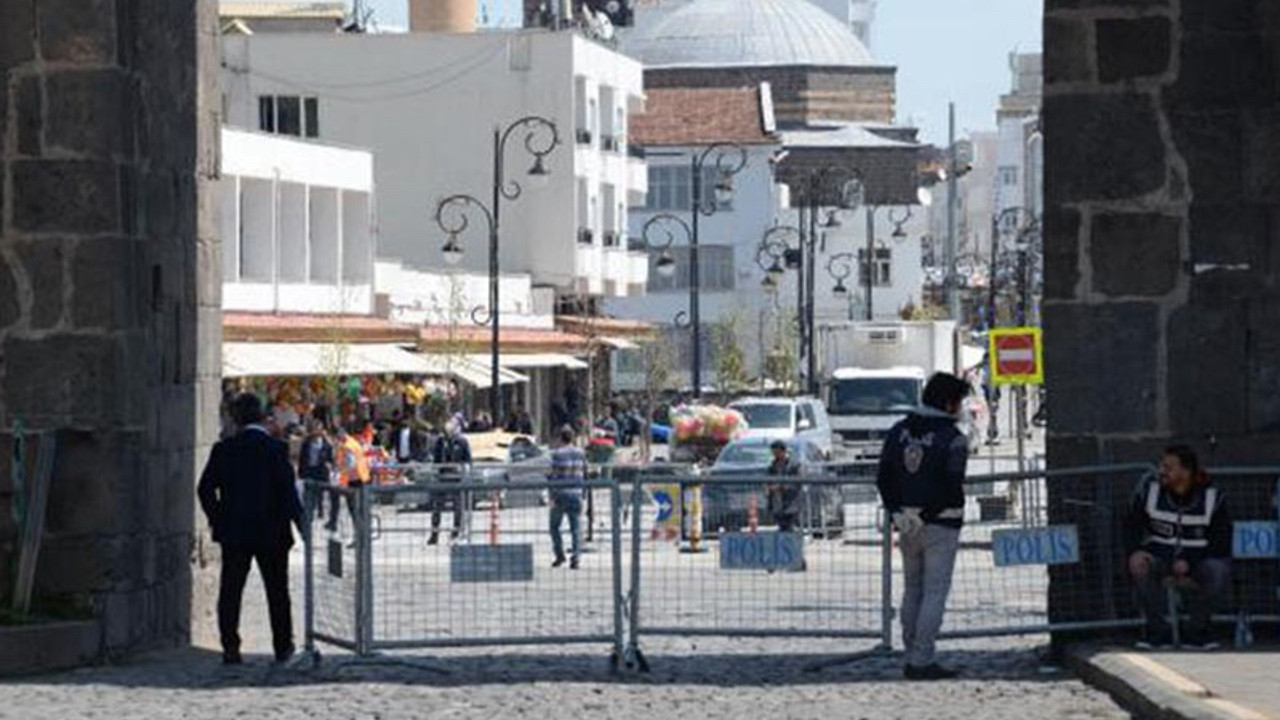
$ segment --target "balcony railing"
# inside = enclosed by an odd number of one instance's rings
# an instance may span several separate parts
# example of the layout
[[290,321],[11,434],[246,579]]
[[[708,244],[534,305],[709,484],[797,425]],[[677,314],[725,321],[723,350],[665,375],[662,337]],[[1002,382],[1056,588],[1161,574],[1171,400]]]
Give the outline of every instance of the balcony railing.
[[602,135],[601,140],[601,146],[604,151],[612,152],[616,152],[620,150],[622,145],[621,140],[619,137],[611,135]]
[[592,230],[588,228],[580,228],[578,231],[578,243],[584,245],[593,245],[594,235]]
[[578,129],[576,132],[576,140],[578,144],[585,145],[590,145],[592,141],[592,134],[590,130],[584,129]]
[[614,230],[608,230],[603,233],[602,239],[604,247],[618,247],[621,243],[621,233]]

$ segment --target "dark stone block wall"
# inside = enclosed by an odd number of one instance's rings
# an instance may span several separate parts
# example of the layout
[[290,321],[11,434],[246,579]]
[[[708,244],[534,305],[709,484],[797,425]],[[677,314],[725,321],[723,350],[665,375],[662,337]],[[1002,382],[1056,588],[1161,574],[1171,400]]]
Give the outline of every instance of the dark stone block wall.
[[[1045,24],[1045,328],[1047,380],[1050,394],[1049,463],[1058,468],[1130,461],[1154,461],[1168,441],[1191,442],[1212,464],[1280,464],[1280,63],[1280,3],[1264,0],[1047,0]],[[1118,530],[1136,478],[1091,476],[1050,486],[1052,521],[1079,523],[1087,562],[1080,568],[1054,568],[1049,612],[1057,620],[1084,620],[1131,612]],[[1275,517],[1270,498],[1277,474],[1265,473],[1222,480],[1238,517]],[[1237,602],[1255,612],[1276,612],[1275,578],[1275,563],[1247,562],[1237,566]]]
[[195,470],[215,432],[218,402],[220,299],[215,214],[203,187],[217,172],[216,3],[137,0],[8,0],[0,3],[0,430],[6,452],[0,460],[0,574],[0,594],[7,603],[16,551],[9,452],[13,428],[20,422],[29,433],[55,433],[59,443],[36,581],[37,607],[79,607],[102,624],[100,653],[112,655],[188,641],[191,625]]

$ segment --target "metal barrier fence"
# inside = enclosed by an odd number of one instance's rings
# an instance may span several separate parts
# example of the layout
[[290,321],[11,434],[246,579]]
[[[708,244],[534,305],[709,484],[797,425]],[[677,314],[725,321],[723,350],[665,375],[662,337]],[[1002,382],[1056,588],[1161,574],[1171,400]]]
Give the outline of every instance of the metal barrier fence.
[[[308,528],[304,545],[307,643],[318,641],[366,656],[384,651],[528,644],[598,643],[610,649],[612,661],[645,666],[640,646],[646,636],[723,636],[869,640],[872,653],[892,649],[902,573],[888,520],[880,505],[871,464],[842,464],[816,468],[804,477],[698,475],[681,466],[596,469],[585,496],[595,518],[584,517],[581,567],[552,567],[549,494],[557,487],[526,467],[477,466],[466,473],[435,466],[402,468],[409,482],[352,489],[307,484]],[[965,519],[941,639],[1126,629],[1141,624],[1128,577],[1122,527],[1133,492],[1155,470],[1146,464],[978,475],[967,478]],[[1233,598],[1219,622],[1275,621],[1280,549],[1273,498],[1280,493],[1280,468],[1241,468],[1214,471],[1231,502],[1237,524],[1254,522],[1271,544],[1235,562]],[[313,511],[320,495],[326,499],[323,516]]]

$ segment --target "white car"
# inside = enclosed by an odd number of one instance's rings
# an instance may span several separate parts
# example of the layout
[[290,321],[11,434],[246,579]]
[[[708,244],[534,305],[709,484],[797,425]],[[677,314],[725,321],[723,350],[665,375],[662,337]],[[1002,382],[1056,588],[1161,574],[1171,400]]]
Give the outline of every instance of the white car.
[[820,400],[810,397],[778,398],[763,397],[741,399],[729,404],[730,408],[742,413],[746,419],[748,428],[744,433],[743,438],[762,437],[772,439],[792,440],[797,438],[808,440],[817,446],[827,458],[831,457],[833,449],[831,424],[824,403]]

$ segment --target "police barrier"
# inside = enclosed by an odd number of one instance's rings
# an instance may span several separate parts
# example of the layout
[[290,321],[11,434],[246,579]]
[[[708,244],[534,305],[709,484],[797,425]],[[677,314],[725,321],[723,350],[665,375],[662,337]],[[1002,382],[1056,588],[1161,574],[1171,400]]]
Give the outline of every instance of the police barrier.
[[[875,488],[872,465],[827,466],[802,477],[702,475],[680,466],[597,472],[588,489],[597,511],[595,542],[585,542],[580,569],[552,568],[548,494],[555,486],[525,468],[478,466],[455,482],[439,482],[440,468],[427,468],[426,481],[355,489],[307,485],[308,529],[304,544],[306,638],[366,655],[393,650],[523,644],[597,643],[611,647],[611,658],[643,665],[640,647],[647,636],[728,636],[870,640],[872,652],[891,649],[902,566]],[[966,513],[941,639],[1105,630],[1139,626],[1143,621],[1132,599],[1123,524],[1134,491],[1155,470],[1146,464],[969,476]],[[1280,468],[1229,468],[1210,471],[1229,499],[1235,516],[1232,596],[1220,607],[1219,622],[1275,622],[1280,554],[1275,497]],[[318,494],[326,495],[324,515],[313,512]],[[432,542],[434,514],[440,514],[438,537]],[[449,537],[459,507],[458,538]]]
[[[562,526],[565,563],[554,568],[549,525],[554,508],[572,503],[553,499],[565,487],[545,480],[496,481],[473,470],[455,481],[406,482],[347,489],[309,487],[311,496],[320,491],[353,500],[354,513],[340,512],[337,525],[330,526],[326,518],[312,517],[306,545],[306,638],[310,649],[316,640],[366,656],[394,650],[533,644],[597,643],[610,648],[615,661],[620,655],[623,635],[620,518],[622,507],[616,482],[609,479],[587,481],[581,491],[595,495],[597,508],[603,508],[594,542],[584,547],[579,560],[568,562],[572,547],[567,513]],[[512,498],[525,498],[512,506]]]
[[731,475],[640,476],[632,485],[631,566],[629,649],[634,654],[646,636],[709,636],[846,639],[872,640],[873,649],[889,647],[891,616],[885,517],[880,508],[870,464],[849,464],[838,467],[808,467],[804,476]]

